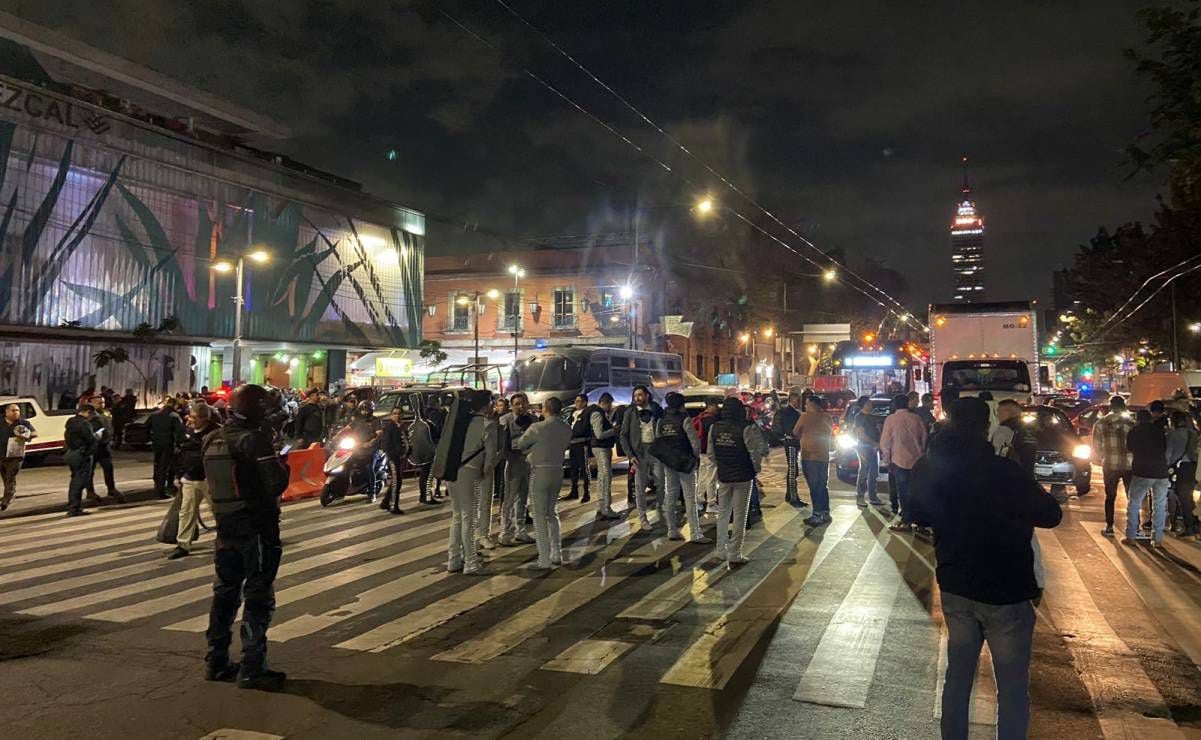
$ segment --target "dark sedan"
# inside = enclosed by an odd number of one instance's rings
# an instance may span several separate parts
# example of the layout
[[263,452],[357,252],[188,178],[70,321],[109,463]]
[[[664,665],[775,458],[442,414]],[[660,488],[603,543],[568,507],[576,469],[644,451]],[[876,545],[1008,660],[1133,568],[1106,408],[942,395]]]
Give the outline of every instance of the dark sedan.
[[[835,452],[836,474],[838,479],[846,483],[854,483],[857,478],[859,466],[854,420],[848,421],[845,417],[839,425]],[[873,408],[871,414],[871,419],[876,428],[876,437],[880,435],[886,417],[891,413],[891,398],[873,398]],[[886,482],[888,478],[887,470],[881,468],[877,478],[877,482]]]
[[1022,423],[1033,428],[1037,443],[1035,462],[1035,476],[1038,481],[1050,485],[1053,494],[1063,495],[1069,485],[1075,486],[1078,495],[1087,495],[1091,484],[1091,448],[1083,442],[1068,417],[1062,410],[1048,406],[1029,406],[1024,409]]

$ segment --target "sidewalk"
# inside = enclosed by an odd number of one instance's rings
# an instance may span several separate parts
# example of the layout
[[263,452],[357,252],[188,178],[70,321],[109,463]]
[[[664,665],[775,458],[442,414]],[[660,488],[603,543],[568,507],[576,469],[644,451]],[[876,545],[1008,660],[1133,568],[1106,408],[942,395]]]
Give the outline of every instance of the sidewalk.
[[[69,469],[60,459],[52,457],[43,464],[24,466],[18,475],[16,496],[6,511],[0,513],[0,520],[47,513],[66,512]],[[122,450],[114,452],[114,475],[117,486],[129,505],[153,500],[152,462],[150,452],[141,450],[133,451]],[[103,500],[105,489],[102,472],[97,468],[94,481]],[[85,499],[85,508],[94,508],[98,505]],[[106,506],[114,505],[105,501]]]

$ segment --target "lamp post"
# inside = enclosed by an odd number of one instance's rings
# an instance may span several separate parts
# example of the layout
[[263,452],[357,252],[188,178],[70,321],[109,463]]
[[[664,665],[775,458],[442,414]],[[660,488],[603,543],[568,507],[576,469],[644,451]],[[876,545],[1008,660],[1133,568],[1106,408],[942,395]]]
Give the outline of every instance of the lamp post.
[[628,343],[631,350],[636,349],[634,345],[634,320],[632,299],[634,294],[632,287],[628,284],[621,287],[619,295],[626,305],[627,327]]
[[516,374],[516,369],[518,358],[518,346],[520,325],[521,309],[521,300],[520,295],[519,280],[525,277],[526,273],[519,265],[514,264],[509,266],[508,271],[514,278],[514,293],[516,297],[514,312],[512,315],[512,329],[514,342],[513,349],[513,360],[514,374]]
[[460,305],[474,304],[475,313],[473,317],[474,351],[473,360],[475,383],[478,384],[480,379],[479,362],[479,320],[482,313],[481,295],[485,295],[489,298],[494,300],[500,295],[496,289],[491,289],[485,292],[477,290],[472,292],[470,300],[466,295],[462,295],[455,301]]
[[211,268],[220,273],[235,272],[235,325],[233,343],[233,355],[232,383],[235,388],[240,384],[241,376],[242,324],[242,314],[244,303],[244,265],[245,259],[249,259],[258,264],[264,264],[270,260],[270,252],[260,249],[244,255],[239,255],[235,263],[223,260],[213,264]]

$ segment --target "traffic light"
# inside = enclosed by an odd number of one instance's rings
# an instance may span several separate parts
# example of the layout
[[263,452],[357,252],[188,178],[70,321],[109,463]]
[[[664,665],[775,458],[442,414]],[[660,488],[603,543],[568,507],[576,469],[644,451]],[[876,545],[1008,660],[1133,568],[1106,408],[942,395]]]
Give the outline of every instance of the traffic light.
[[1047,345],[1044,350],[1044,354],[1050,356],[1054,356],[1057,352],[1057,347],[1054,345]]

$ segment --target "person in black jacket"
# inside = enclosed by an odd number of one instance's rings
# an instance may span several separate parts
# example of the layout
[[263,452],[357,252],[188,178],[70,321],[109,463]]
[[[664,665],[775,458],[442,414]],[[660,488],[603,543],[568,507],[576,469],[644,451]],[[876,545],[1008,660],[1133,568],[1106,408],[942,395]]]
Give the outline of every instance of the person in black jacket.
[[168,397],[163,402],[159,410],[150,415],[149,420],[150,439],[154,457],[153,470],[154,489],[157,497],[166,500],[172,496],[167,490],[173,487],[173,481],[177,450],[184,437],[185,432],[182,420],[175,411],[175,402],[173,398]]
[[[229,402],[231,423],[206,438],[203,454],[217,528],[214,557],[216,575],[207,633],[206,680],[229,681],[236,677],[240,688],[279,690],[286,677],[283,672],[271,670],[266,663],[267,633],[275,605],[274,582],[282,556],[279,498],[288,485],[288,470],[274,450],[271,432],[264,424],[268,411],[268,392],[260,385],[243,385],[232,393]],[[232,627],[243,600],[241,636],[243,654],[241,664],[230,662],[229,650],[232,640]],[[219,441],[228,453],[224,459],[209,451]]]
[[314,388],[305,398],[297,413],[295,421],[295,436],[299,438],[302,447],[306,448],[315,443],[321,443],[325,434],[324,410],[321,401],[319,392]]
[[560,500],[571,500],[580,498],[579,485],[581,477],[583,481],[583,493],[582,502],[590,502],[590,475],[588,461],[590,450],[590,416],[588,398],[586,394],[577,394],[573,402],[574,406],[569,422],[573,430],[573,437],[568,451],[569,473],[571,484],[571,491]]
[[788,396],[787,404],[780,408],[774,416],[773,421],[773,431],[782,438],[784,452],[787,464],[785,502],[798,507],[802,505],[798,493],[799,460],[800,446],[799,441],[793,434],[793,430],[801,415],[801,407],[800,394],[793,390]]
[[1025,738],[1029,721],[1029,673],[1035,616],[1032,600],[1038,597],[1032,545],[1033,527],[1052,528],[1059,524],[1063,515],[1057,502],[1014,461],[997,456],[988,440],[990,414],[988,405],[978,398],[964,398],[954,403],[948,428],[933,438],[912,471],[912,504],[916,524],[934,528],[937,579],[942,595],[942,609],[948,632],[948,655],[942,706],[942,738],[966,739],[972,687],[983,642],[987,641],[992,655],[998,695],[998,738]]
[[167,555],[168,559],[178,559],[188,555],[193,541],[197,538],[201,499],[207,500],[211,511],[212,502],[203,464],[203,443],[208,434],[219,428],[213,408],[202,400],[193,401],[190,409],[188,426],[184,440],[181,444],[178,459],[180,477],[180,505],[175,549]]
[[381,501],[380,507],[394,514],[403,514],[404,512],[399,506],[399,499],[402,480],[401,473],[404,467],[404,462],[407,454],[405,433],[401,426],[402,414],[400,407],[394,407],[383,423],[380,439],[380,449],[386,456],[393,472],[392,479],[393,483]]
[[79,516],[87,514],[82,505],[83,492],[91,478],[96,441],[96,437],[91,421],[93,410],[92,405],[80,402],[77,407],[77,413],[66,423],[64,434],[65,459],[69,466],[71,474],[68,491],[68,516]]
[[1140,523],[1141,506],[1147,494],[1152,493],[1152,508],[1153,530],[1151,546],[1156,547],[1162,543],[1165,530],[1169,484],[1169,472],[1167,456],[1167,441],[1165,429],[1154,415],[1145,410],[1140,410],[1136,417],[1136,424],[1127,437],[1127,448],[1133,455],[1132,475],[1127,506],[1127,518],[1126,535],[1122,542],[1128,545],[1135,544]]
[[[106,487],[106,498],[117,503],[124,503],[124,498],[116,486],[111,449],[114,432],[111,417],[105,408],[107,402],[103,395],[95,395],[90,401],[94,410],[90,419],[96,438],[96,446],[93,458],[94,466],[99,465],[102,470]],[[92,477],[91,475],[85,490],[88,499],[99,503],[100,499],[95,490],[94,475],[94,468]]]

